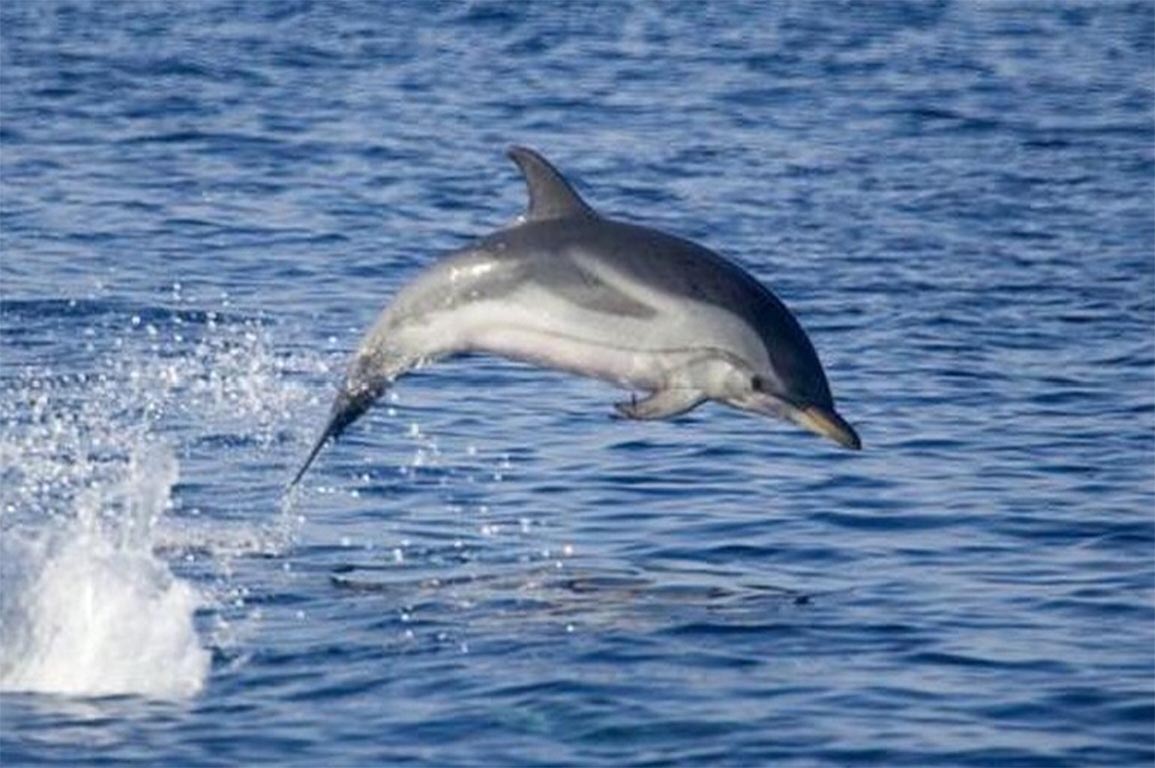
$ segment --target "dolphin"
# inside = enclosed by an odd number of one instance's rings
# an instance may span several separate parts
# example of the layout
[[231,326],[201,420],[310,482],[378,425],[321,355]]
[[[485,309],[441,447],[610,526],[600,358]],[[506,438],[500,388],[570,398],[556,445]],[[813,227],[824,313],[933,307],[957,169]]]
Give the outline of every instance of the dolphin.
[[614,404],[619,417],[645,420],[671,418],[709,401],[788,420],[854,451],[862,447],[856,431],[837,413],[827,378],[814,348],[798,321],[773,293],[737,264],[698,244],[660,231],[608,218],[595,211],[542,155],[526,147],[512,146],[507,153],[523,174],[528,188],[528,210],[508,226],[438,260],[401,289],[363,337],[334,400],[328,422],[289,487],[296,486],[323,446],[356,421],[401,375],[437,360],[465,353],[483,353],[603,380],[635,392],[629,400]]

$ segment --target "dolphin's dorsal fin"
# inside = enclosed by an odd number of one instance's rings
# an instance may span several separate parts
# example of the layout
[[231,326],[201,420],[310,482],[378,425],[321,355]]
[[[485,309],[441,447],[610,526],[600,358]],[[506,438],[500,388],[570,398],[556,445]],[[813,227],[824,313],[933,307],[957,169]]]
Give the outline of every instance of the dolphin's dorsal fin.
[[563,176],[542,155],[531,149],[520,146],[511,146],[508,150],[508,156],[516,163],[523,174],[528,188],[529,204],[523,220],[544,220],[595,216],[595,212],[577,193]]

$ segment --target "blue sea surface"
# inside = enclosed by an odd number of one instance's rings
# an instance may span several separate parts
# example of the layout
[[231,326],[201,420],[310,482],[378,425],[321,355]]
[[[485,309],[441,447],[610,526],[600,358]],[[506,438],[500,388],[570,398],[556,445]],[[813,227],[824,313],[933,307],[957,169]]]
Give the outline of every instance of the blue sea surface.
[[[5,0],[0,10],[0,756],[3,766],[597,766],[1150,766],[1155,759],[1155,12],[1152,2],[381,3],[369,0]],[[525,210],[525,187],[503,150],[514,142],[544,151],[602,212],[695,239],[744,265],[792,308],[820,353],[841,411],[860,431],[866,449],[854,454],[793,427],[711,404],[667,423],[610,420],[622,392],[600,383],[480,356],[445,362],[410,376],[318,460],[296,498],[281,493],[321,428],[350,352],[389,297],[439,255],[508,223]]]

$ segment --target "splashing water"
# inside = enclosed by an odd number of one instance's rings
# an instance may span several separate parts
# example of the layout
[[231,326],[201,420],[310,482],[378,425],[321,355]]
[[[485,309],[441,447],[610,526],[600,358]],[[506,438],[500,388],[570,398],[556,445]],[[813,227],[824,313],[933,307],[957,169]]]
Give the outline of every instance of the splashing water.
[[[169,448],[155,445],[147,452],[132,455],[126,478],[107,498],[94,493],[82,502],[75,519],[36,540],[19,541],[5,547],[5,553],[33,574],[11,594],[14,604],[5,606],[0,674],[0,689],[74,695],[138,694],[161,698],[186,697],[201,691],[210,669],[210,654],[200,644],[193,618],[203,599],[191,585],[175,578],[165,563],[152,554],[151,531],[168,503],[178,466]],[[104,519],[105,503],[118,497],[126,516]]]
[[174,494],[183,461],[195,463],[197,442],[224,441],[212,449],[244,459],[249,452],[267,453],[285,442],[285,424],[306,399],[305,389],[286,384],[282,368],[290,363],[271,354],[268,332],[257,323],[221,324],[211,321],[194,330],[179,314],[156,324],[113,319],[116,331],[97,334],[105,351],[88,349],[90,363],[61,374],[34,363],[3,379],[0,402],[0,582],[0,690],[87,696],[127,694],[163,699],[185,698],[201,692],[209,678],[212,654],[208,647],[222,641],[206,630],[206,620],[225,624],[223,604],[234,584],[201,585],[166,557],[195,550],[207,554],[210,577],[229,572],[227,558],[284,551],[293,536],[284,516],[261,524],[206,528],[163,519],[180,505]]

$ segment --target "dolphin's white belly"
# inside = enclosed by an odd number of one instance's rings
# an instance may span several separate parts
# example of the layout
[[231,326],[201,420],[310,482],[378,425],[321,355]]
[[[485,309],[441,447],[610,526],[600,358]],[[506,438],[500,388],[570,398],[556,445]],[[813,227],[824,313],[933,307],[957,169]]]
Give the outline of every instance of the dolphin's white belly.
[[433,357],[465,351],[485,352],[605,380],[631,389],[656,390],[674,387],[694,388],[709,394],[724,394],[736,372],[748,380],[749,373],[766,367],[766,352],[758,336],[736,316],[716,306],[694,301],[648,296],[645,305],[650,311],[643,315],[606,313],[569,301],[566,297],[530,283],[499,299],[467,302],[425,315],[421,322],[394,329],[405,346]]

